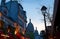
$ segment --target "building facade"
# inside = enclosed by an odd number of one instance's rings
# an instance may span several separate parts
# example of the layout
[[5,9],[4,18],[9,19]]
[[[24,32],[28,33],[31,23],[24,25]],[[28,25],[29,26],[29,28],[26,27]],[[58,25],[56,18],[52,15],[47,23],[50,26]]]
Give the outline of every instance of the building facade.
[[[1,0],[1,5],[0,5],[0,30],[6,29],[6,32],[11,32],[12,33],[13,32],[16,35],[18,36],[17,34],[22,33],[24,35],[25,34],[25,30],[26,30],[26,23],[27,23],[26,11],[24,11],[22,5],[20,3],[18,3],[18,1],[15,1],[14,0],[13,1],[12,0],[7,2],[7,3],[6,0]],[[24,37],[23,35],[22,37]],[[18,38],[20,38],[19,36]],[[12,27],[10,28],[10,27]],[[12,29],[11,28],[12,28]]]
[[59,7],[60,3],[60,0],[55,0],[54,4],[54,8],[53,17],[52,27],[53,39],[60,39],[60,17],[59,19],[60,13],[60,7],[59,9],[60,5]]

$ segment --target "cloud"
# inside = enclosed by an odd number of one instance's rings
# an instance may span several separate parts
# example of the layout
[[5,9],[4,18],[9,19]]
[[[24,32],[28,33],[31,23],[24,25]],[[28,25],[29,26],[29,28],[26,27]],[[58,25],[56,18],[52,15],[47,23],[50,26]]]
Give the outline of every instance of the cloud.
[[33,26],[34,24],[34,29],[36,29],[36,26],[38,31],[40,33],[41,30],[45,30],[45,27],[43,21],[42,23],[35,20],[32,20]]

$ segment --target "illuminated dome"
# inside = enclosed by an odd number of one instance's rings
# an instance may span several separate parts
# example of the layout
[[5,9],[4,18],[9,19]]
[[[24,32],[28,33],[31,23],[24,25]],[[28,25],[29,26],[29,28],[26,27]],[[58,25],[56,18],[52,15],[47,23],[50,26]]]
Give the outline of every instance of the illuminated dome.
[[29,24],[28,22],[27,31],[30,32],[34,32],[34,27],[32,23],[31,22],[31,18]]

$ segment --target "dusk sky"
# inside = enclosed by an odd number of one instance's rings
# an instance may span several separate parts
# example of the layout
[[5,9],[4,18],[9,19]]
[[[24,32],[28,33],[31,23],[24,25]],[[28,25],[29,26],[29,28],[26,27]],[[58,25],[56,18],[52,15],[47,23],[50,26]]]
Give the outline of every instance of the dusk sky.
[[[40,31],[45,29],[44,23],[43,19],[44,19],[40,9],[42,9],[40,8],[44,5],[49,9],[50,7],[50,11],[48,11],[52,14],[53,13],[54,1],[55,0],[22,0],[22,2],[21,3],[24,8],[25,11],[26,9],[27,15],[27,19],[29,23],[29,19],[31,19],[34,26],[34,28],[35,30],[37,26],[37,28],[39,33],[40,33]],[[49,23],[48,22],[48,24],[49,24]],[[48,25],[47,24],[47,26],[48,26]]]
[[[21,3],[23,7],[27,14],[26,13],[27,17],[27,20],[29,24],[29,19],[31,19],[33,26],[34,24],[34,29],[37,27],[39,34],[40,32],[40,31],[45,29],[44,25],[43,16],[40,9],[42,9],[40,8],[44,5],[48,8],[47,11],[50,7],[50,13],[52,14],[53,13],[54,1],[55,0],[22,0]],[[1,2],[1,0],[0,0],[0,4]],[[8,1],[10,0],[5,0]]]

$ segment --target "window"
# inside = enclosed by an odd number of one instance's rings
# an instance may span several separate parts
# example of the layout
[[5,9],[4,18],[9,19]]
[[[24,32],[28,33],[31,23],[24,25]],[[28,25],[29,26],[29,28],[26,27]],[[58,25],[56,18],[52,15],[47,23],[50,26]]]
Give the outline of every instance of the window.
[[0,21],[0,29],[2,29],[4,25],[4,23],[1,19]]

